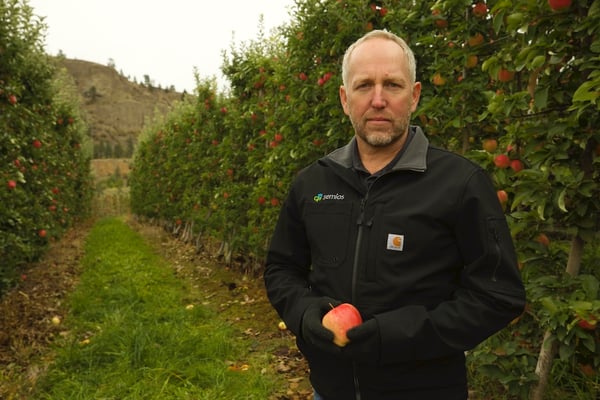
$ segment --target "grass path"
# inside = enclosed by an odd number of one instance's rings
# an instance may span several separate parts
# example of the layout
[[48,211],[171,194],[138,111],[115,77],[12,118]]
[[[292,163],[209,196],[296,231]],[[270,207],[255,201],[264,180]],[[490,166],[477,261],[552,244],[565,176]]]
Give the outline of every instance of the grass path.
[[[54,361],[37,383],[34,394],[35,399],[275,399],[289,385],[273,367],[274,363],[292,362],[289,336],[276,332],[268,333],[268,345],[256,338],[261,334],[258,327],[239,326],[234,321],[244,319],[243,314],[250,313],[249,320],[261,320],[251,310],[255,298],[238,290],[238,297],[223,301],[223,295],[232,297],[227,288],[220,288],[221,296],[215,296],[215,287],[205,287],[193,279],[182,279],[169,261],[160,256],[148,242],[121,219],[109,218],[96,223],[87,237],[79,285],[68,298],[69,312],[61,323],[61,339],[56,341]],[[273,360],[275,348],[285,349],[282,360]],[[228,310],[243,317],[224,318]]]

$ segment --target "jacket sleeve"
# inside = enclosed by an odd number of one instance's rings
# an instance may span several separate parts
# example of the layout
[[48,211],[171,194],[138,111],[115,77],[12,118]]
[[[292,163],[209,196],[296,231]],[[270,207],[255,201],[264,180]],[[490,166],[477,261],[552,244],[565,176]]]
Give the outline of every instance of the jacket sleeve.
[[440,358],[471,349],[481,342],[507,325],[523,311],[525,304],[525,293],[517,263],[516,254],[506,219],[491,182],[483,170],[478,170],[468,180],[458,210],[454,232],[464,263],[460,278],[460,285],[450,300],[443,302],[431,309],[418,305],[408,306],[373,316],[378,320],[381,339],[381,359],[382,363]]
[[308,277],[310,270],[310,252],[305,233],[300,207],[296,198],[296,190],[292,187],[282,207],[271,241],[267,255],[264,277],[267,295],[274,308],[288,327],[296,336],[300,336],[302,316],[306,308],[318,297],[311,292],[308,281]]

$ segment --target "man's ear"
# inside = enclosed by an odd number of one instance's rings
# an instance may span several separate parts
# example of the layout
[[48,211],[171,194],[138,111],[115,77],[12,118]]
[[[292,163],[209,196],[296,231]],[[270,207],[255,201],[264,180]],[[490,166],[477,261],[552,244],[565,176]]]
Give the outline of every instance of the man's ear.
[[411,112],[415,111],[418,105],[418,103],[420,99],[421,90],[422,86],[420,82],[415,82],[412,93],[412,103]]
[[347,95],[345,87],[342,84],[339,89],[339,95],[341,104],[346,115],[349,115],[349,113],[347,105]]

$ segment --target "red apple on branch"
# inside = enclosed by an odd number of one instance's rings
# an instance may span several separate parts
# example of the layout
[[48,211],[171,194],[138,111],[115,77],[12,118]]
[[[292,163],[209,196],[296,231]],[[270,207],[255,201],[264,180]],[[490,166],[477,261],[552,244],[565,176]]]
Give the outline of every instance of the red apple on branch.
[[446,81],[446,79],[439,73],[435,73],[432,79],[433,84],[436,86],[441,86],[445,85]]
[[585,330],[589,330],[591,331],[596,329],[597,321],[591,321],[583,320],[583,319],[578,321],[578,326],[583,329]]
[[509,82],[513,80],[515,75],[515,72],[504,68],[501,68],[498,73],[498,80],[501,82]]
[[539,243],[546,247],[548,247],[550,243],[550,241],[547,235],[543,233],[540,233],[535,240]]
[[489,139],[484,139],[482,143],[482,148],[486,151],[490,153],[494,153],[497,149],[498,145],[498,143],[496,139],[491,139],[487,138]]
[[334,333],[334,343],[338,346],[343,347],[350,342],[346,334],[348,330],[362,323],[362,318],[358,310],[351,303],[343,303],[338,306],[333,308],[323,317],[322,322],[323,326]]
[[497,192],[497,196],[501,204],[504,205],[508,200],[508,195],[506,191],[504,190],[498,190]]
[[509,167],[510,165],[510,158],[505,154],[498,154],[494,159],[494,163],[498,169],[499,168],[504,169]]
[[521,160],[515,159],[510,162],[510,166],[513,171],[517,173],[523,170],[524,166],[523,162]]
[[478,2],[473,6],[473,10],[472,11],[475,16],[482,18],[486,16],[488,11],[487,5],[486,4],[482,2]]
[[548,0],[548,3],[551,9],[554,11],[562,10],[570,7],[572,2],[572,0]]

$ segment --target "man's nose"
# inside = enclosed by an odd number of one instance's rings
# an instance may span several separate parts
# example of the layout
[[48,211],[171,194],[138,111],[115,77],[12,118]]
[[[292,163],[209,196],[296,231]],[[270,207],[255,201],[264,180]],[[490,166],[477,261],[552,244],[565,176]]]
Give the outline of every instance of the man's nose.
[[386,106],[386,102],[383,89],[383,85],[375,85],[374,88],[373,92],[373,96],[371,102],[372,107],[377,108],[383,108]]

